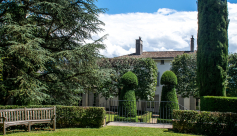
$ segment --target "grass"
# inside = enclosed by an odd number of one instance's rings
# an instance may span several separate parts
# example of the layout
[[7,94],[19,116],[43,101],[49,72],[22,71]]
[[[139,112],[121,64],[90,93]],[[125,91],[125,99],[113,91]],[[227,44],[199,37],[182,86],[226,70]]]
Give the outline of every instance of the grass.
[[98,128],[74,128],[58,129],[55,131],[40,131],[24,132],[10,133],[12,134],[7,133],[8,136],[122,136],[126,135],[133,136],[158,136],[156,135],[163,136],[195,136],[193,135],[180,133],[176,133],[167,129],[154,128],[136,127],[131,127],[113,126],[106,126],[108,127]]

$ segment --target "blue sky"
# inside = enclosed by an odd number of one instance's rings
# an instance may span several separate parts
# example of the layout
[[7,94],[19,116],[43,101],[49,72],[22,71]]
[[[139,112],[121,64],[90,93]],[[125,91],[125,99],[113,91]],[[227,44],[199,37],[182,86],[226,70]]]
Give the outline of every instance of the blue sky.
[[[105,56],[110,58],[128,54],[135,52],[135,40],[141,35],[143,42],[143,51],[186,51],[190,50],[190,41],[191,35],[194,35],[195,41],[195,49],[197,44],[196,42],[197,34],[197,7],[196,0],[150,0],[146,1],[142,0],[99,0],[95,3],[98,8],[108,8],[109,10],[104,14],[99,14],[99,19],[105,23],[105,26],[101,26],[105,31],[97,34],[93,34],[93,39],[97,39],[106,34],[110,34],[104,42],[107,48],[105,50],[101,50],[101,54]],[[228,4],[228,9],[230,22],[228,31],[229,47],[229,52],[233,53],[237,52],[237,0],[227,0]]]
[[[196,1],[198,0],[150,0],[146,1],[142,0],[99,0],[95,3],[98,7],[103,8],[107,8],[110,10],[105,13],[110,14],[119,14],[123,13],[142,12],[151,13],[156,12],[158,8],[165,8],[174,9],[178,11],[197,11],[197,6]],[[227,0],[227,2],[233,3],[237,3],[237,0]]]

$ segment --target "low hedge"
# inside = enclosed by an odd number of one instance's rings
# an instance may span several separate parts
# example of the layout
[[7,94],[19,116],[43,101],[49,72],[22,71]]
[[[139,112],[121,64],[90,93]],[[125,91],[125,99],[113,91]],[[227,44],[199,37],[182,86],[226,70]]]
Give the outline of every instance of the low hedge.
[[133,122],[139,122],[137,117],[124,117],[117,115],[114,116],[114,121],[120,121]]
[[150,120],[152,117],[152,112],[146,111],[146,113],[145,114],[138,117],[138,120],[140,120],[140,122],[150,122]]
[[201,111],[211,111],[228,112],[233,112],[237,113],[237,106],[236,108],[237,102],[237,97],[231,97],[215,96],[203,96],[203,98],[202,96],[200,100],[201,104],[200,102]]
[[172,119],[167,119],[157,118],[157,123],[172,123]]
[[87,107],[71,106],[53,105],[36,105],[22,106],[12,105],[8,105],[6,106],[0,106],[0,109],[10,109],[25,108],[23,107],[30,108],[43,108],[56,106],[56,123],[58,129],[58,127],[62,128],[77,127],[95,127],[97,128],[102,126],[104,122],[105,115],[105,111],[103,107]]
[[174,117],[173,124],[173,130],[177,132],[186,133],[191,133],[205,135],[214,135],[233,136],[237,134],[237,125],[236,127],[237,121],[237,113],[233,113],[229,112],[228,113],[224,112],[216,112],[198,111],[174,110],[173,113],[173,119]]

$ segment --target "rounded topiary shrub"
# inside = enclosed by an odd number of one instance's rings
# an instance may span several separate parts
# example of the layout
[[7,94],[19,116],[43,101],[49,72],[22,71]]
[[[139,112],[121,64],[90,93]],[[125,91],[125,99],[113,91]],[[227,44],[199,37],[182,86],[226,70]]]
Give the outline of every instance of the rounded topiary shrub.
[[165,119],[171,119],[172,117],[173,109],[179,109],[179,106],[177,97],[176,93],[175,86],[177,83],[177,78],[175,74],[171,71],[165,71],[161,78],[161,84],[163,85],[162,90],[161,100],[162,102],[160,104],[160,118]]
[[133,72],[129,71],[123,75],[121,79],[123,84],[123,88],[120,93],[119,100],[120,100],[119,105],[119,115],[125,117],[136,117],[137,113],[136,101],[135,92],[134,88],[138,85],[138,81],[137,77]]
[[161,85],[176,85],[177,83],[177,78],[175,74],[171,71],[165,71],[162,76],[161,79]]
[[138,81],[137,76],[132,72],[130,71],[126,73],[122,76],[121,80],[123,84],[127,87],[132,87],[133,88],[138,85]]

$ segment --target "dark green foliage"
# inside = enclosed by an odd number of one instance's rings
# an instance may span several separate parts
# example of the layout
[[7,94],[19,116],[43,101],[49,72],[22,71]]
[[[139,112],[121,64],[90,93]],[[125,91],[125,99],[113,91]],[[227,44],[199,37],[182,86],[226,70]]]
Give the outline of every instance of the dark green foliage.
[[213,96],[203,96],[203,98],[202,96],[200,100],[201,104],[200,102],[201,111],[211,111],[228,112],[233,112],[237,113],[237,97],[229,97]]
[[161,79],[161,84],[164,85],[162,88],[161,100],[159,112],[160,112],[160,118],[165,119],[171,119],[172,117],[173,108],[174,109],[179,109],[178,101],[176,93],[175,86],[177,83],[177,78],[175,74],[171,71],[165,71],[162,76]]
[[171,71],[165,71],[162,76],[161,79],[161,85],[176,85],[177,83],[177,78],[175,74]]
[[177,97],[176,92],[174,87],[170,86],[163,85],[165,86],[162,87],[162,91],[161,100],[159,112],[160,112],[160,118],[163,119],[172,119],[172,115],[173,109],[179,109],[179,106]]
[[98,13],[105,13],[105,9],[97,8],[93,0],[43,0],[0,0],[0,49],[3,67],[3,80],[1,90],[0,103],[4,105],[14,96],[15,104],[21,105],[28,104],[50,104],[77,105],[80,98],[77,94],[86,92],[84,90],[92,90],[93,86],[98,86],[101,77],[98,76],[98,67],[96,64],[97,59],[103,57],[99,54],[99,50],[105,48],[104,44],[101,44],[105,36],[88,44],[83,41],[88,40],[92,40],[91,34],[103,31],[99,26],[105,24],[98,19]]
[[228,47],[228,27],[229,19],[228,21],[227,0],[199,0],[198,3],[198,40],[197,63],[197,81],[199,88],[200,92],[200,96],[225,96],[226,83],[225,83],[227,75],[227,69]]
[[226,91],[226,95],[229,97],[237,97],[237,53],[232,53],[234,54],[229,54],[228,61],[228,77],[229,75],[228,81],[228,85]]
[[174,110],[173,113],[173,118],[177,120],[173,122],[173,130],[177,132],[184,133],[190,133],[204,135],[219,136],[235,136],[237,133],[237,126],[234,125],[237,124],[237,113],[233,113],[215,112],[208,112],[204,111],[202,112],[194,111],[188,110],[190,111],[184,110]]
[[[105,115],[105,111],[103,107],[88,107],[70,106],[66,106],[56,105],[56,123],[57,128],[62,128],[81,127],[95,127],[97,128],[102,126],[104,122]],[[8,106],[0,106],[0,109],[8,109],[25,108],[23,107],[32,108],[37,108],[52,107],[55,105],[28,105],[22,106],[14,105],[10,105]]]
[[101,85],[101,88],[98,88],[98,92],[105,92],[104,90],[108,91],[102,95],[106,97],[107,98],[111,98],[115,96],[117,96],[122,92],[122,88],[123,84],[121,80],[121,78],[126,72],[131,71],[137,76],[138,80],[138,85],[135,89],[136,99],[149,100],[154,100],[157,82],[157,71],[158,71],[156,62],[153,59],[149,58],[139,58],[141,59],[133,58],[114,58],[112,59],[101,59],[101,60],[97,62],[101,69],[111,69],[111,80],[108,80],[107,84]]
[[114,121],[120,121],[133,122],[139,122],[137,117],[122,117],[117,115],[115,116],[114,117]]
[[123,89],[121,94],[119,98],[119,114],[120,116],[129,117],[135,117],[137,114],[136,100],[135,95],[135,91],[133,90],[125,90]]
[[123,88],[119,97],[119,115],[125,117],[136,117],[137,113],[136,100],[134,87],[138,85],[137,78],[137,76],[133,73],[130,71],[126,73],[122,76],[122,81],[124,84]]
[[138,81],[137,77],[133,72],[129,71],[130,72],[125,73],[122,77],[121,79],[122,83],[128,87],[134,88],[135,87],[138,85]]
[[196,75],[197,67],[196,60],[197,62],[196,53],[192,54],[188,54],[184,53],[185,54],[179,55],[173,59],[172,64],[171,71],[173,71],[177,77],[177,85],[175,86],[177,94],[180,94],[183,98],[191,96],[198,97],[199,97],[199,92],[198,87],[196,81]]

